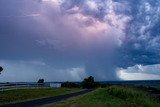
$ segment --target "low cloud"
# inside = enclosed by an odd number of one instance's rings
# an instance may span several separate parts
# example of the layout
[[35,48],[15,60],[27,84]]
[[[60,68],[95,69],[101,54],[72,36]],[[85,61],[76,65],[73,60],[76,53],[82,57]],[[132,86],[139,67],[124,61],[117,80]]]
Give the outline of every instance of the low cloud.
[[156,64],[154,65],[134,65],[136,66],[127,67],[127,69],[123,69],[123,68],[117,70],[117,76],[118,74],[120,78],[124,80],[159,80],[160,78],[160,64]]
[[53,66],[47,65],[48,64],[44,62],[39,60],[21,61],[16,61],[2,60],[4,61],[0,61],[0,65],[4,68],[4,70],[1,75],[0,81],[3,82],[20,82],[18,81],[25,82],[31,82],[35,81],[35,82],[40,78],[44,78],[46,82],[47,81],[82,81],[87,75],[84,68],[82,67],[77,67],[62,69],[64,68],[58,68]]

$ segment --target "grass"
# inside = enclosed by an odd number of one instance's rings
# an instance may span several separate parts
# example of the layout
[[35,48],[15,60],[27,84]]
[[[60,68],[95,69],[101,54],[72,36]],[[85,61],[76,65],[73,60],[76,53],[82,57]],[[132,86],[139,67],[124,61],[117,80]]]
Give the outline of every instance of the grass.
[[67,88],[36,88],[32,89],[20,89],[8,91],[2,92],[0,92],[0,104],[4,104],[8,103],[19,102],[29,100],[42,98],[54,96],[65,94],[66,94],[79,91],[81,89],[75,88],[69,88],[71,89]]
[[42,107],[160,107],[160,103],[157,102],[159,101],[153,98],[147,93],[141,90],[133,88],[121,86],[113,86],[109,88],[100,88],[96,90],[93,92],[89,93],[85,95],[80,96],[68,99],[69,100],[66,100],[52,104],[49,104]]
[[108,89],[108,93],[113,96],[123,100],[129,102],[129,105],[137,107],[160,107],[160,103],[158,103],[158,100],[152,97],[151,96],[150,94],[142,90],[136,88],[124,86],[115,86],[110,89]]

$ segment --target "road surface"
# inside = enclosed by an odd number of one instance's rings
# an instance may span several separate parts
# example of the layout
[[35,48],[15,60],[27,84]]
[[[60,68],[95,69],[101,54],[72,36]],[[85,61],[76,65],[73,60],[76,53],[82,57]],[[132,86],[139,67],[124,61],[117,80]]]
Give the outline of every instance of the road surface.
[[93,91],[93,89],[88,90],[90,89],[86,90],[83,90],[78,92],[62,95],[52,97],[39,99],[28,101],[16,103],[10,104],[0,105],[0,107],[35,107],[40,106],[51,103],[54,103],[58,101],[64,100],[68,98],[80,95]]

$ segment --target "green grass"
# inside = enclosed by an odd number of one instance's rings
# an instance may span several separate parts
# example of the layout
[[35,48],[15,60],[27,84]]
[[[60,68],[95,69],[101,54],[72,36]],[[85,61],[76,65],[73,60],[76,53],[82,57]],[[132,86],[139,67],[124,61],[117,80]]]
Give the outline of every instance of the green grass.
[[126,87],[122,86],[113,86],[113,88],[112,86],[110,90],[109,88],[107,92],[110,93],[108,94],[118,98],[123,100],[129,102],[131,106],[140,107],[138,106],[143,107],[160,107],[160,103],[158,103],[158,100],[152,97],[151,96],[150,94],[142,90],[135,88],[131,87],[133,88],[129,87],[125,86]]
[[0,92],[0,104],[10,103],[15,102],[20,102],[22,101],[35,99],[48,97],[55,96],[59,95],[66,94],[79,91],[81,89],[72,88],[68,89],[70,88],[35,88],[31,89],[20,89],[8,91],[2,92]]
[[158,103],[158,101],[153,98],[147,93],[141,90],[133,88],[127,87],[117,86],[113,86],[109,88],[100,88],[94,91],[95,92],[88,93],[88,94],[76,97],[56,103],[52,104],[49,104],[42,107],[160,107],[160,103]]

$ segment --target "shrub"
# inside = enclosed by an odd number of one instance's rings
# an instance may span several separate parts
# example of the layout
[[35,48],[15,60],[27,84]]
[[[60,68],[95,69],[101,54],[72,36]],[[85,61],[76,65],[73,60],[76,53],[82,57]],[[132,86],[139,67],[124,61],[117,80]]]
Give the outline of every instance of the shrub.
[[0,65],[0,75],[1,73],[3,70],[3,69]]
[[37,83],[44,83],[44,79],[39,79]]
[[77,88],[81,87],[77,84],[72,82],[67,82],[69,81],[63,83],[62,82],[61,87],[73,88]]

